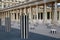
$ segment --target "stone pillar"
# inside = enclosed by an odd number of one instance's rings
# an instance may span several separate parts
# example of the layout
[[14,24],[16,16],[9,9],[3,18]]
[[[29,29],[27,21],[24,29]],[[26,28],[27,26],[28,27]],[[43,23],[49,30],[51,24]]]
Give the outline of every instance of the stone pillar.
[[3,25],[5,25],[5,12],[3,13],[4,17],[3,15],[3,22],[4,20]]
[[26,8],[24,8],[23,11],[24,14],[26,14]]
[[59,12],[59,23],[60,21],[60,10]]
[[54,20],[56,23],[57,19],[57,2],[55,2],[54,13]]
[[50,21],[51,19],[51,10],[50,12]]
[[37,4],[36,8],[36,12],[37,18],[38,21],[38,10],[39,12],[38,8],[39,9]]
[[18,10],[16,10],[16,19],[18,22]]
[[47,7],[45,3],[44,5],[44,7],[43,12],[44,10],[43,17],[43,23],[46,23],[47,21]]
[[15,11],[13,9],[13,21],[15,21],[15,13],[14,15]]
[[[16,13],[17,14],[16,10],[14,10],[14,20],[17,21],[17,17]],[[16,20],[15,18],[16,17]],[[15,16],[15,15],[16,15],[16,16]]]
[[18,21],[20,21],[20,8],[19,10],[18,14],[19,13],[18,17]]
[[3,12],[3,16],[4,14],[3,18],[5,19],[5,12]]
[[52,3],[52,22],[50,23],[55,24],[57,23],[57,2],[54,2],[54,6]]
[[52,9],[51,18],[51,22],[53,25],[54,13],[54,6],[55,5],[51,4],[52,8],[50,9]]
[[28,39],[28,35],[29,29],[29,25],[28,20],[29,22],[29,17],[27,13],[26,14],[22,12],[22,14],[20,16],[20,20],[21,32],[21,38],[24,39]]
[[8,3],[6,3],[6,7],[8,7]]
[[10,14],[9,11],[6,13],[5,22],[5,30],[6,32],[10,32],[11,24]]
[[22,9],[20,9],[19,13],[20,11],[20,17],[22,13]]
[[32,7],[30,5],[30,11],[29,16],[29,20],[32,21]]
[[4,8],[4,3],[2,3],[2,8]]
[[32,11],[33,9],[32,13],[34,16],[32,18],[34,17],[34,20],[36,20],[36,8],[34,6],[33,8]]
[[12,11],[10,11],[11,17],[11,21],[12,21],[14,16],[13,15]]

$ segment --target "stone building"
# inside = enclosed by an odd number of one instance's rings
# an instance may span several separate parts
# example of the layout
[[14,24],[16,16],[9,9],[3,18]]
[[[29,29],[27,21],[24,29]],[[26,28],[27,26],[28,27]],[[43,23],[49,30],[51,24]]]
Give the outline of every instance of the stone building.
[[16,5],[19,3],[19,0],[0,0],[0,10],[2,8],[6,8],[11,6]]
[[[3,1],[0,0],[2,3],[1,3],[0,8],[1,8],[1,5],[2,5],[2,9],[0,9],[0,24],[1,24],[5,26],[5,29],[7,32],[10,32],[10,28],[11,28],[11,26],[15,28],[16,27],[20,28],[21,27],[21,34],[24,35],[24,40],[26,36],[26,38],[28,38],[28,35],[27,34],[28,34],[28,30],[30,29],[28,27],[29,27],[29,25],[28,24],[32,23],[32,24],[37,22],[37,23],[43,23],[43,24],[50,23],[54,25],[52,27],[58,27],[59,26],[60,27],[60,6],[56,4],[60,3],[60,0],[34,0],[32,1],[32,0],[23,0],[23,1],[20,0],[20,1],[18,0],[18,1],[15,0],[12,0],[12,1],[15,1],[10,3],[10,2],[8,2],[8,1],[11,1],[11,0],[9,0],[5,3],[5,0]],[[29,23],[28,23],[28,20],[26,19],[25,18],[28,18],[25,15],[30,14],[28,15],[29,16]],[[18,26],[18,24],[23,24],[21,26]],[[24,16],[21,17],[22,14],[24,14]],[[22,19],[23,21],[21,22],[21,20],[20,19]],[[45,26],[44,26],[44,29],[45,29]],[[24,20],[23,20],[24,17]],[[22,34],[23,31],[23,34]],[[12,6],[12,5],[14,5]],[[39,31],[41,31],[39,30]],[[18,2],[18,3],[17,2]],[[11,6],[10,6],[11,5]],[[27,20],[27,21],[26,21]],[[21,23],[20,22],[21,22]],[[30,26],[31,27],[31,26]],[[35,26],[34,26],[35,27]],[[40,26],[39,26],[40,27]],[[28,29],[28,30],[27,29]]]
[[[44,22],[44,23],[51,23],[51,21],[57,22],[60,23],[60,7],[59,6],[57,6],[57,3],[59,3],[60,1],[59,0],[50,0],[48,1],[48,0],[34,0],[34,1],[31,0],[30,1],[27,1],[25,0],[24,2],[21,3],[22,3],[11,7],[4,8],[0,10],[0,17],[2,20],[5,20],[5,17],[9,16],[9,13],[11,15],[11,21],[19,21],[20,18],[20,15],[21,13],[25,13],[26,15],[27,13],[29,14],[29,18],[31,21],[41,21],[43,23]],[[12,2],[14,4],[15,2],[17,3],[16,1]],[[2,1],[3,2],[3,1]],[[9,2],[8,3],[9,3]],[[3,4],[3,3],[2,3]],[[5,3],[4,4],[5,4]],[[8,4],[9,5],[9,4]],[[3,23],[3,22],[2,23]]]

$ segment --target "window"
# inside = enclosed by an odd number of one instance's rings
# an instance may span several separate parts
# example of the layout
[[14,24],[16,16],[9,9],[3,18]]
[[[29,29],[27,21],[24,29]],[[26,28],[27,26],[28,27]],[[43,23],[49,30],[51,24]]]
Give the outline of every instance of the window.
[[19,12],[18,14],[18,20],[20,17]]
[[54,15],[53,11],[52,13],[51,11],[51,19],[53,19]]
[[43,18],[43,13],[41,13],[41,21]]
[[59,20],[59,10],[57,13],[57,20]]
[[33,15],[33,19],[37,19],[37,15]]
[[16,18],[16,12],[15,14],[15,20]]
[[50,12],[47,12],[47,19],[50,19]]
[[35,19],[37,19],[37,15],[35,15]]
[[12,14],[13,16],[13,13]]
[[34,20],[34,16],[33,14],[33,18]]
[[6,6],[7,5],[4,5],[4,9]]
[[40,13],[38,13],[38,19],[40,19]]

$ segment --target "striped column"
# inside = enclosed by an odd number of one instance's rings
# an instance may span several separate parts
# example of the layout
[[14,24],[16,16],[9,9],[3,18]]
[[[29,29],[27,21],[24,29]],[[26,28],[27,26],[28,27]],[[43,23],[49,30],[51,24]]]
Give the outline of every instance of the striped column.
[[29,17],[27,13],[25,14],[26,13],[22,13],[20,17],[20,21],[21,31],[21,38],[24,39],[28,39],[28,35],[29,29],[29,25],[28,20],[29,22]]
[[5,23],[5,32],[10,32],[11,24],[11,20],[9,10],[7,13],[6,11]]
[[1,25],[1,17],[0,19],[0,27]]

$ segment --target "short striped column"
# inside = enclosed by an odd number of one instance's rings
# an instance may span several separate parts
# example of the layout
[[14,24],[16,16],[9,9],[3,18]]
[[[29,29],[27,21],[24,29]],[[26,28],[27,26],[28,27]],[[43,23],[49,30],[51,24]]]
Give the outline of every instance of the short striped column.
[[5,19],[5,32],[10,32],[11,24],[11,20],[10,15],[7,11]]
[[27,13],[27,15],[23,14],[20,16],[20,20],[21,30],[21,38],[24,39],[28,39],[29,29],[29,17]]

